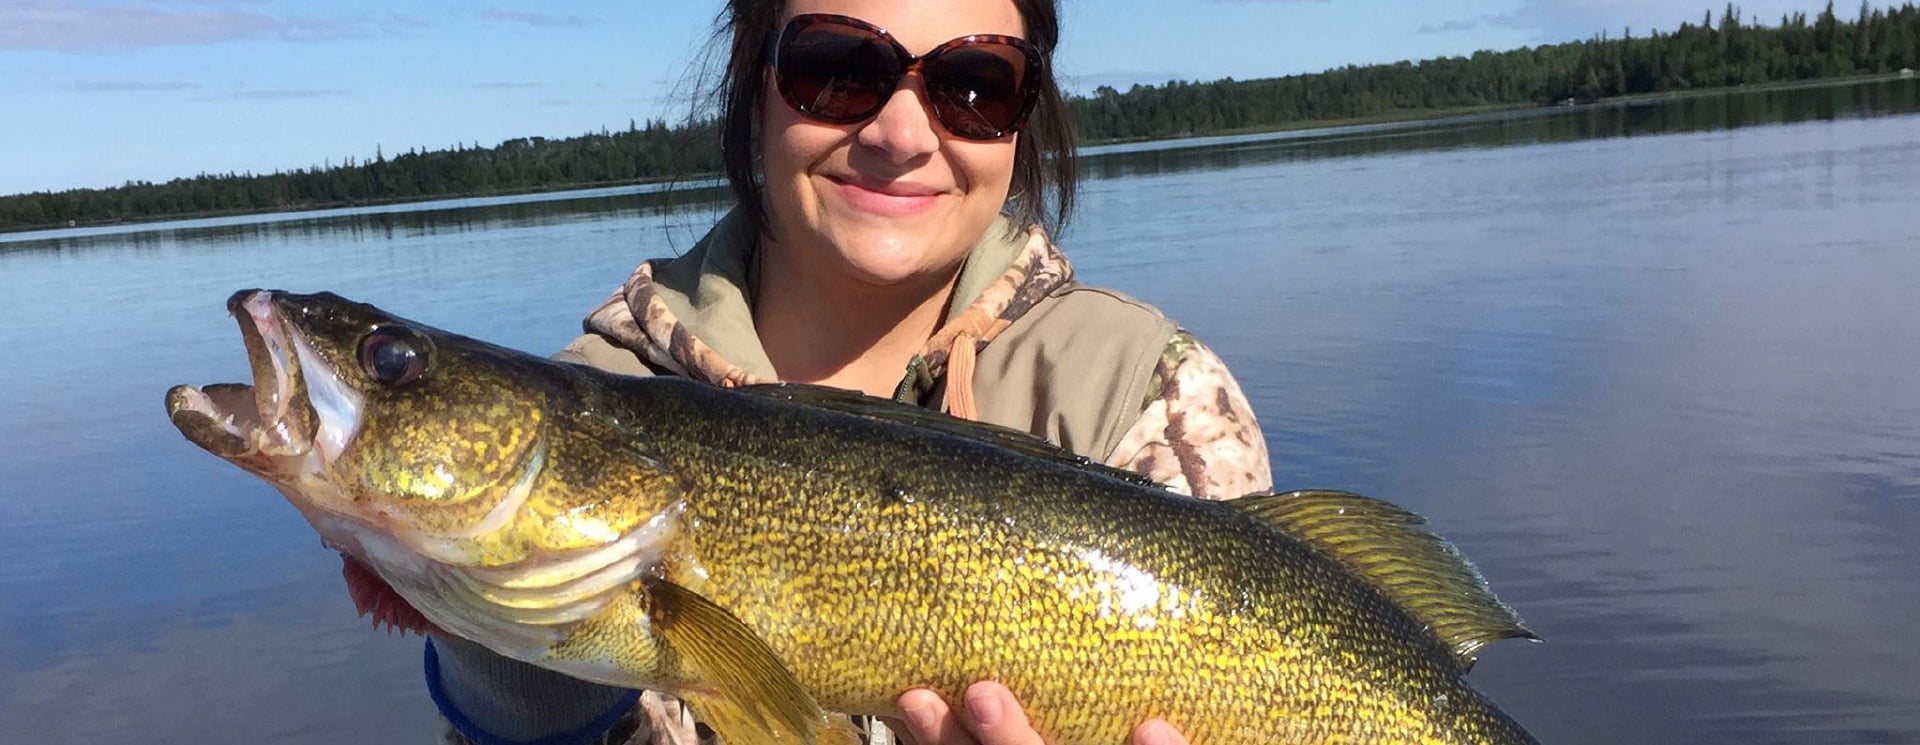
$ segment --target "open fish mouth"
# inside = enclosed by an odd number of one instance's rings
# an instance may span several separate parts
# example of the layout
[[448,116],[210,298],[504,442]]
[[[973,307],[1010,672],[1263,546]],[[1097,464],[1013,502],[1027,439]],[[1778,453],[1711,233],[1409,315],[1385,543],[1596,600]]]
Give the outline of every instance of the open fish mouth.
[[[239,325],[254,383],[221,383],[202,386],[178,385],[166,392],[166,404],[170,420],[190,442],[276,484],[304,511],[306,500],[295,495],[329,490],[313,488],[325,469],[347,445],[359,423],[364,398],[347,386],[276,306],[277,292],[245,289],[230,297],[226,306]],[[323,542],[342,552],[344,578],[358,613],[371,618],[376,628],[422,633],[434,627],[382,579],[336,540],[323,533]]]
[[179,384],[165,394],[169,418],[185,437],[206,450],[282,485],[302,474],[317,474],[345,448],[358,424],[363,397],[348,387],[275,305],[276,291],[244,290],[234,294],[226,304],[239,325],[253,375],[253,384],[225,383],[197,387]]

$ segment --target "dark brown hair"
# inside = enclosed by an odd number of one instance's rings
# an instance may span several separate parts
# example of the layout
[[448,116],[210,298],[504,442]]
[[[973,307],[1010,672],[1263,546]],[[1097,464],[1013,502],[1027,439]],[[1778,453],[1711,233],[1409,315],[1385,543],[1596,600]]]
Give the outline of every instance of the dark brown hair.
[[[1074,137],[1071,121],[1053,74],[1052,58],[1059,36],[1057,0],[1012,0],[1025,25],[1024,38],[1040,51],[1044,63],[1039,100],[1017,139],[1008,208],[1015,225],[1039,225],[1056,237],[1070,217],[1077,184],[1074,159]],[[731,32],[729,58],[720,82],[720,126],[725,173],[741,212],[758,234],[767,230],[767,217],[758,167],[758,114],[768,92],[764,73],[770,38],[778,32],[786,0],[731,0],[717,21],[722,33]]]

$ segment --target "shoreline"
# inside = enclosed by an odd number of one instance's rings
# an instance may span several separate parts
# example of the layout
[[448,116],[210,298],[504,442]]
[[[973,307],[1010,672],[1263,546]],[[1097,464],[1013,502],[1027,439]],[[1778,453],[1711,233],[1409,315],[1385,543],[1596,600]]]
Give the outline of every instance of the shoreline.
[[[1182,140],[1307,131],[1382,124],[1411,123],[1507,112],[1550,112],[1566,108],[1599,107],[1679,100],[1704,96],[1860,85],[1915,79],[1911,73],[1884,74],[1651,93],[1583,101],[1568,100],[1552,104],[1497,104],[1439,109],[1405,110],[1370,116],[1303,121],[1161,137],[1127,138],[1081,142],[1078,150],[1150,143],[1176,143]],[[59,230],[115,227],[181,221],[392,206],[472,199],[503,198],[603,189],[656,186],[660,189],[641,193],[647,195],[673,193],[675,184],[686,184],[688,190],[708,189],[720,174],[712,173],[663,178],[549,184],[527,189],[459,193],[303,204],[270,209],[210,211],[161,215],[151,217],[0,227],[0,235]],[[1081,157],[1102,157],[1097,153]]]
[[142,218],[89,221],[70,221],[66,224],[50,223],[26,226],[0,226],[0,235],[40,231],[96,228],[259,215],[288,214],[337,210],[381,207],[474,199],[505,198],[592,190],[658,186],[657,190],[640,192],[645,195],[673,192],[674,184],[687,184],[686,190],[705,189],[719,174],[713,173],[663,179],[659,178],[552,184],[525,189],[454,193],[414,197],[398,197],[330,202],[315,202],[270,209],[242,210],[217,210],[187,213],[176,213]]
[[1679,100],[1716,95],[1849,86],[1916,79],[1913,75],[1898,73],[1882,74],[1733,86],[1638,94],[1590,100],[1569,100],[1548,104],[1496,104],[1438,109],[1406,110],[1370,116],[1291,122],[1273,125],[1234,128],[1203,133],[1191,133],[1168,137],[1122,138],[1079,143],[1082,148],[1174,141],[1205,137],[1225,137],[1447,119],[1458,117],[1508,112],[1548,112],[1568,108],[1599,107]]

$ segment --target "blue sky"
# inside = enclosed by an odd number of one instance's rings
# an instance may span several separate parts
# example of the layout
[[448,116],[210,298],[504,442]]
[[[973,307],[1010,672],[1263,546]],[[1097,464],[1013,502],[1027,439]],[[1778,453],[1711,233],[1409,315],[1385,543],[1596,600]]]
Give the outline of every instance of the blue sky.
[[[204,172],[270,172],[422,147],[435,149],[523,136],[569,136],[651,118],[685,119],[697,79],[690,74],[705,45],[720,0],[419,2],[412,0],[0,0],[0,193],[116,185],[127,180],[162,180]],[[1603,29],[1670,29],[1724,3],[1702,0],[1062,0],[1064,38],[1056,66],[1070,90],[1181,79],[1254,78],[1583,38]],[[1817,11],[1825,0],[1749,0],[1740,4],[1747,16],[1772,22],[1788,11]]]

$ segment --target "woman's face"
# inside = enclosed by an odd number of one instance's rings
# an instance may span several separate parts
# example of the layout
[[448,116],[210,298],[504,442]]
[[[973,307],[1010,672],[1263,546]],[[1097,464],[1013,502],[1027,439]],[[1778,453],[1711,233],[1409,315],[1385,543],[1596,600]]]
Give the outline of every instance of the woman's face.
[[[802,271],[819,270],[879,288],[907,289],[946,280],[988,228],[1006,200],[1012,174],[1017,135],[981,142],[952,137],[932,116],[918,75],[907,76],[876,116],[851,125],[816,122],[791,109],[769,80],[762,112],[761,157],[775,250],[786,252],[787,266]],[[802,13],[831,13],[856,17],[885,29],[912,54],[920,55],[953,38],[973,34],[1023,35],[1023,21],[1010,0],[792,0],[782,21]]]

